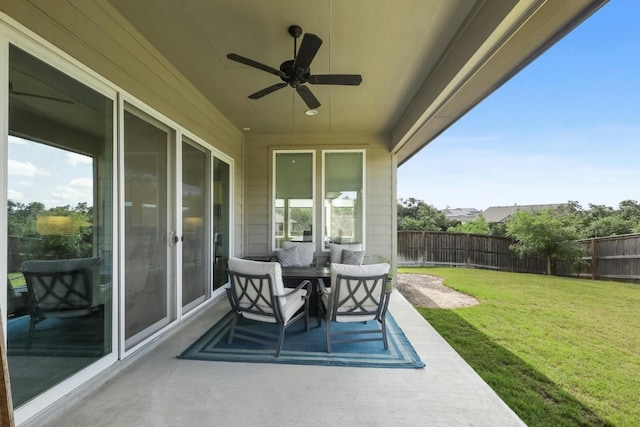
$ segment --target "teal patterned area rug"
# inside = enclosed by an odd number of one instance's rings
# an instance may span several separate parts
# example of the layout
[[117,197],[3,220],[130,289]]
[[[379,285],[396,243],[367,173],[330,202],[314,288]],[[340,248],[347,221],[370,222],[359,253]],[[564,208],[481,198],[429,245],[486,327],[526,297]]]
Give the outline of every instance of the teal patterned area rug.
[[[425,366],[392,316],[387,313],[387,329],[389,349],[385,350],[381,341],[332,344],[332,353],[326,352],[326,332],[324,319],[321,327],[317,327],[315,318],[310,319],[310,331],[305,333],[303,320],[297,322],[287,328],[280,357],[275,358],[275,345],[264,345],[236,338],[231,345],[227,344],[228,335],[233,317],[233,313],[229,313],[177,357],[183,359],[254,363],[294,364],[378,368],[421,368]],[[343,328],[353,329],[358,327],[371,330],[372,324],[353,323],[347,324],[333,322],[332,330]],[[258,326],[267,331],[277,334],[277,325],[251,322],[252,326]]]

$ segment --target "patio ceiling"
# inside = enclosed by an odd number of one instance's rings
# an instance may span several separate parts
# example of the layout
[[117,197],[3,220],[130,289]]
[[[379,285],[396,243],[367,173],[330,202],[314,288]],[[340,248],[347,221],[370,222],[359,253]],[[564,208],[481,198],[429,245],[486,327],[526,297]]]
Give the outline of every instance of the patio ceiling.
[[[399,1],[375,0],[192,0],[170,1],[142,0],[109,0],[113,7],[225,115],[240,129],[249,128],[252,134],[276,134],[343,133],[380,134],[388,138],[390,150],[396,153],[401,164],[509,78],[601,6],[607,0],[521,0],[403,0]],[[278,77],[227,59],[227,53],[236,53],[275,68],[293,56],[293,40],[286,30],[292,24],[300,25],[304,31],[318,35],[324,41],[311,65],[312,74],[361,74],[364,80],[360,86],[340,86],[308,85],[322,104],[316,117],[305,116],[306,106],[292,88],[286,87],[257,100],[247,99],[248,95],[281,81]]]

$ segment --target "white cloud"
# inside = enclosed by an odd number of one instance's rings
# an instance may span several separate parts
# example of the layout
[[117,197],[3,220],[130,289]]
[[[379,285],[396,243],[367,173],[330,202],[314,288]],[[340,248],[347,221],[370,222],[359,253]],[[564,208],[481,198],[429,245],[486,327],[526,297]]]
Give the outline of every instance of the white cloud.
[[69,205],[74,205],[79,202],[85,201],[91,204],[92,198],[92,189],[87,190],[84,186],[80,188],[67,185],[59,186],[53,191],[50,194],[51,199],[49,199],[47,205],[51,204],[52,206]]
[[76,179],[72,179],[69,183],[70,186],[82,187],[87,188],[93,188],[93,179],[89,178],[74,178]]
[[16,176],[25,176],[29,177],[42,176],[49,175],[49,173],[39,168],[32,163],[27,161],[23,162],[17,160],[9,159],[8,162],[8,174]]
[[10,135],[9,134],[8,140],[10,144],[21,145],[27,145],[28,143],[28,142],[20,138]]
[[87,156],[75,153],[68,152],[67,154],[66,152],[66,158],[67,156],[66,163],[67,163],[74,166],[80,164],[92,164],[92,158]]
[[8,199],[14,201],[19,202],[24,201],[25,197],[24,193],[10,189],[8,189]]

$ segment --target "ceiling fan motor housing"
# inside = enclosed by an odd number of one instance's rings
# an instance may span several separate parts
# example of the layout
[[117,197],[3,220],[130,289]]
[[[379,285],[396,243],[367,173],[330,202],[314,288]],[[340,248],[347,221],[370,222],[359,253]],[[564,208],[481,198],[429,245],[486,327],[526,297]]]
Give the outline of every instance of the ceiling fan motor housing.
[[290,60],[283,62],[280,66],[280,70],[286,75],[280,78],[294,88],[301,84],[306,83],[311,73],[309,67],[302,73],[296,73],[293,68],[294,60]]

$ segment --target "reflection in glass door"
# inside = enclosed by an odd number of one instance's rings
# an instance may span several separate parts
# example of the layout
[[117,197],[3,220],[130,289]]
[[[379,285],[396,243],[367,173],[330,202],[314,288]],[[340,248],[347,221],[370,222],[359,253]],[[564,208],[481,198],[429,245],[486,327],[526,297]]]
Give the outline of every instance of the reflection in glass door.
[[134,114],[130,108],[124,112],[124,239],[125,305],[124,322],[125,348],[129,349],[169,323],[171,310],[170,285],[170,260],[177,237],[169,234],[171,224],[169,212],[169,197],[170,189],[169,162],[170,144],[174,138],[171,132],[149,118],[143,119],[143,114]]
[[113,158],[113,101],[17,47],[9,48],[9,128],[7,176],[7,271],[6,286],[7,310],[4,314],[7,330],[7,353],[13,403],[16,408],[25,405],[41,394],[65,381],[112,351],[112,326]]
[[213,288],[217,289],[224,285],[228,279],[228,263],[230,243],[230,186],[231,182],[230,165],[217,158],[214,158],[213,166],[214,180],[214,210],[213,214],[214,236],[214,245]]
[[183,312],[186,312],[204,301],[210,290],[210,260],[209,252],[210,232],[209,222],[210,214],[210,196],[210,153],[194,144],[183,140],[182,147],[182,273],[182,302]]

